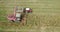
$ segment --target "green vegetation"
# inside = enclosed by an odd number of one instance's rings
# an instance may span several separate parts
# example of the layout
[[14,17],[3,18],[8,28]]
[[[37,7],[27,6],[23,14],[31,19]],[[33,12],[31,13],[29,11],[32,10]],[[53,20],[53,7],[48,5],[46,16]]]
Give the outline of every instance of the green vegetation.
[[[0,0],[1,1],[0,4],[0,32],[60,32],[60,0],[15,0],[17,1],[13,0]],[[20,23],[13,23],[8,21],[6,17],[8,16],[6,15],[13,12],[13,8],[17,5],[19,7],[28,7],[32,8],[33,12],[32,14],[30,13],[27,17],[27,24],[24,26],[20,25]]]

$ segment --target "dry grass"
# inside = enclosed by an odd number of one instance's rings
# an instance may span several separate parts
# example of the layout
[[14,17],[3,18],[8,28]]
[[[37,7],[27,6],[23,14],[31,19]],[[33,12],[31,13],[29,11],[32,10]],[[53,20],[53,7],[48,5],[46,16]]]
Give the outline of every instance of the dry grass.
[[[5,0],[1,0],[2,2],[0,4],[1,8],[0,9],[4,9],[3,10],[0,10],[1,13],[0,14],[1,15],[3,16],[0,16],[0,30],[6,32],[60,32],[60,8],[59,4],[60,6],[59,2],[60,4],[59,0],[16,0],[16,3],[15,0],[10,0],[12,1],[7,0],[3,1]],[[20,7],[28,7],[32,8],[33,12],[33,13],[28,14],[27,19],[27,24],[25,26],[21,26],[20,23],[16,23],[8,22],[6,18],[6,14],[8,13],[12,13],[13,9],[15,5],[18,5]],[[21,23],[25,23],[25,19],[24,22]],[[6,13],[4,13],[5,11]],[[6,8],[4,8],[4,7],[5,7]],[[7,11],[8,12],[6,12],[6,11]],[[3,12],[3,13],[2,14],[2,12]],[[5,16],[4,17],[4,15],[5,15]],[[4,19],[4,20],[3,21],[3,19]]]

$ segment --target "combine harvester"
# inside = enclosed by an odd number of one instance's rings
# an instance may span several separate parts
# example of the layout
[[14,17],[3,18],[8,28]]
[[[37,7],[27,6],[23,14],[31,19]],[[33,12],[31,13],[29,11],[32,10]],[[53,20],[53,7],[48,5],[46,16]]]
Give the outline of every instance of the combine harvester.
[[18,9],[18,7],[15,7],[14,9],[14,13],[10,15],[7,16],[7,19],[13,22],[22,21],[22,20],[26,15],[27,13],[31,13],[32,11],[32,9],[30,8],[24,8]]

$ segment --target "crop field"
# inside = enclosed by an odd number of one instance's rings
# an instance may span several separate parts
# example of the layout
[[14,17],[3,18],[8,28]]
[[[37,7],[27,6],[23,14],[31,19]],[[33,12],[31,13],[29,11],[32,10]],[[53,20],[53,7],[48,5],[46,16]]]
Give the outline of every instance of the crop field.
[[[0,0],[0,32],[60,32],[60,0]],[[21,7],[28,7],[32,9],[33,11],[33,12],[27,15],[27,21],[25,22],[27,22],[24,26],[19,23],[15,22],[9,22],[11,21],[7,20],[7,16],[9,13],[13,13],[13,10],[16,5],[20,8]]]

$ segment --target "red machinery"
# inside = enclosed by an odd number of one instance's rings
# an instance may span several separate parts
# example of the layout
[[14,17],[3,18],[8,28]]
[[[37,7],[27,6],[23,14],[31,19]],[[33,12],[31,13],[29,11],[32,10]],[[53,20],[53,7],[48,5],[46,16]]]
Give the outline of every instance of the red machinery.
[[[30,8],[21,8],[21,10],[18,10],[18,7],[15,7],[14,9],[14,13],[13,14],[9,14],[7,17],[7,19],[14,22],[15,21],[21,21],[23,19],[20,19],[24,17],[20,17],[22,16],[22,14],[31,13],[32,11],[32,9]],[[23,16],[24,16],[25,15],[23,15]]]

